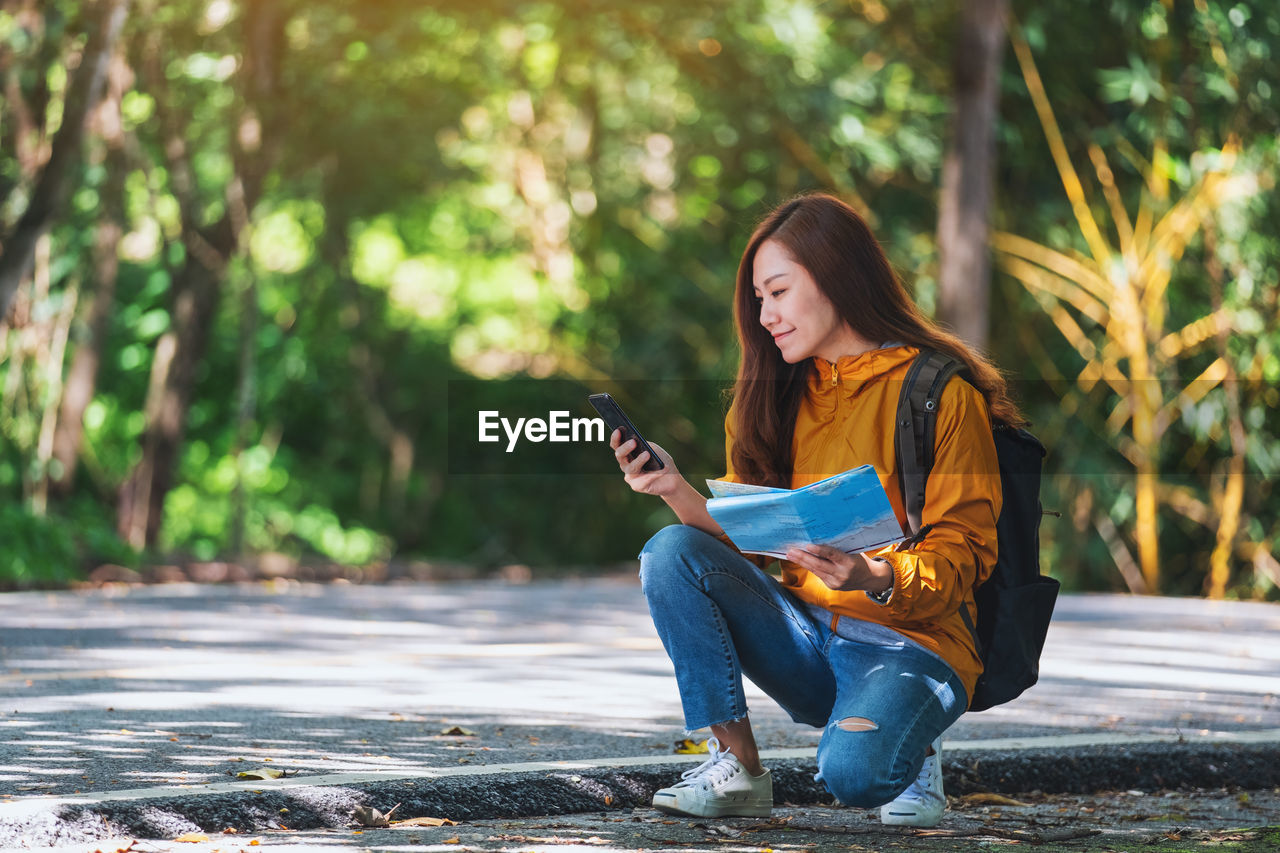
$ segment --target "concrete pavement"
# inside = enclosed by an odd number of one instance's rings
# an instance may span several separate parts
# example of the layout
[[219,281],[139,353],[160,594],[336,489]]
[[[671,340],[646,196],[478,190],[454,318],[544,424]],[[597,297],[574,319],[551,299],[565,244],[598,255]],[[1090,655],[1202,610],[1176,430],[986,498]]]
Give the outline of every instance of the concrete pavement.
[[[577,581],[376,586],[269,584],[230,586],[179,585],[0,595],[0,844],[110,835],[109,820],[158,839],[206,810],[209,820],[270,827],[264,798],[299,815],[304,800],[315,828],[333,824],[369,797],[417,794],[419,806],[474,819],[634,805],[679,768],[671,743],[683,735],[671,667],[655,637],[636,580],[630,576]],[[1280,605],[1099,595],[1062,598],[1042,663],[1042,683],[1008,706],[964,717],[948,734],[947,790],[1062,790],[1238,784],[1258,788],[1280,785]],[[822,794],[807,780],[818,732],[793,725],[765,696],[748,692],[760,742],[794,783],[793,802],[817,802]],[[285,771],[285,779],[244,782],[235,774],[265,767]]]

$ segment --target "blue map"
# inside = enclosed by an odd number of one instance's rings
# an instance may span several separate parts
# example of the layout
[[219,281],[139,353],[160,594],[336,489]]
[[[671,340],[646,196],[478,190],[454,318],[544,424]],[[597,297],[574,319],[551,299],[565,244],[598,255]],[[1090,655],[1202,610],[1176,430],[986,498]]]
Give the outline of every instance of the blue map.
[[851,554],[873,550],[905,539],[874,467],[863,465],[798,489],[792,490],[714,480],[706,480],[713,496],[707,503],[709,513],[741,551],[784,558],[789,547],[816,544],[832,546]]

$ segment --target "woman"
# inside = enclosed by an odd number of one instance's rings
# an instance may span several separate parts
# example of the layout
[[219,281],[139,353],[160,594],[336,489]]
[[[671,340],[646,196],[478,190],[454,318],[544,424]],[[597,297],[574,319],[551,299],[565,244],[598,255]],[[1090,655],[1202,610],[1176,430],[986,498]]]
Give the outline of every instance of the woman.
[[707,511],[705,498],[681,476],[667,452],[653,445],[666,467],[653,473],[641,470],[648,457],[616,432],[609,439],[627,482],[635,491],[661,496],[681,521],[658,532],[641,551],[641,578],[655,626],[674,665],[688,729],[711,728],[710,758],[678,783],[655,793],[653,805],[670,813],[704,816],[768,815],[773,791],[752,735],[741,679],[744,673],[799,722],[824,729],[818,750],[819,779],[846,806],[881,807],[884,824],[936,826],[945,808],[941,772],[941,733],[964,712],[982,667],[959,609],[975,614],[973,589],[994,567],[1001,492],[990,422],[1022,423],[1000,374],[990,363],[923,317],[899,283],[866,223],[850,207],[828,195],[807,195],[781,205],[754,231],[736,275],[735,316],[742,357],[726,426],[726,479],[793,489],[863,464],[874,465],[905,532],[908,528],[894,461],[894,417],[901,380],[920,348],[940,350],[965,362],[970,378],[949,381],[940,399],[934,466],[928,480],[923,518],[927,536],[905,548],[851,555],[823,545],[789,550],[780,582],[762,571],[770,559],[740,553]]

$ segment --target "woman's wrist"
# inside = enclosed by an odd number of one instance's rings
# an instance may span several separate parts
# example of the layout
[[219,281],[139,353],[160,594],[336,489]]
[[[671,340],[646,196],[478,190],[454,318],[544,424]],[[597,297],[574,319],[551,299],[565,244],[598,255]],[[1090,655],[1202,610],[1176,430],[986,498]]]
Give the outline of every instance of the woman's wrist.
[[707,498],[682,477],[672,493],[660,495],[682,524],[695,527],[717,536],[722,535],[723,531],[706,510]]
[[887,560],[881,557],[869,557],[863,554],[871,577],[865,590],[869,597],[879,600],[883,599],[882,603],[886,603],[894,588],[895,584],[893,565]]

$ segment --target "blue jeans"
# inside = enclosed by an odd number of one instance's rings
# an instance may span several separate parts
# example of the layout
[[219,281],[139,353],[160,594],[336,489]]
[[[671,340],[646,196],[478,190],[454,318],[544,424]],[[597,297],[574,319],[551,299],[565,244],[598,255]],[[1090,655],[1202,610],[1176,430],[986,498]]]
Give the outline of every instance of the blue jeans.
[[[694,729],[741,720],[748,715],[741,675],[746,675],[798,722],[824,729],[817,752],[820,779],[837,799],[849,806],[868,808],[888,803],[902,793],[918,775],[931,742],[964,713],[968,700],[962,683],[950,666],[903,636],[898,642],[831,628],[831,614],[797,599],[778,582],[716,538],[691,526],[671,525],[652,536],[640,554],[642,584],[657,631],[675,668],[687,728]],[[853,633],[862,639],[847,639],[839,633]]]

